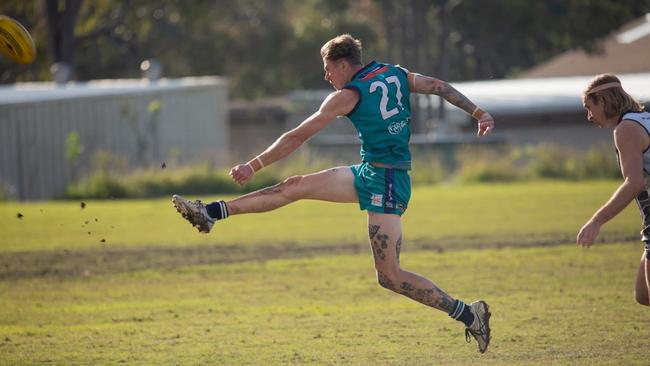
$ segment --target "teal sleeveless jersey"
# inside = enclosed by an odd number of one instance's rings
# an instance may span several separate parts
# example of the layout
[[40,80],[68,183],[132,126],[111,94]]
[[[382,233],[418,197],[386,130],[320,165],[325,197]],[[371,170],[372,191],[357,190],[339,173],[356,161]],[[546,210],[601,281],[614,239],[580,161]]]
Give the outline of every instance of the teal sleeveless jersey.
[[410,93],[407,75],[407,71],[398,66],[379,63],[373,61],[357,72],[352,79],[344,88],[356,90],[359,96],[359,101],[355,107],[347,116],[356,128],[361,144],[361,157],[363,162],[376,162],[390,165],[403,169],[411,169],[411,155],[409,149],[411,112],[410,107]]

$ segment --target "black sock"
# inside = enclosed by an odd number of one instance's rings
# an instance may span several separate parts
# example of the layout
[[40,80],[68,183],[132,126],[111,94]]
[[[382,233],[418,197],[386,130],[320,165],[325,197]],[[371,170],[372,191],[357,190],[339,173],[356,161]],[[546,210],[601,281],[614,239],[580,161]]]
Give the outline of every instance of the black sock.
[[210,217],[216,220],[221,220],[227,218],[229,215],[228,209],[225,201],[217,201],[209,204],[205,206],[207,212]]
[[466,327],[470,327],[474,320],[474,315],[471,311],[470,307],[466,305],[463,301],[459,300],[455,300],[454,308],[449,314],[449,316],[455,319],[464,323]]

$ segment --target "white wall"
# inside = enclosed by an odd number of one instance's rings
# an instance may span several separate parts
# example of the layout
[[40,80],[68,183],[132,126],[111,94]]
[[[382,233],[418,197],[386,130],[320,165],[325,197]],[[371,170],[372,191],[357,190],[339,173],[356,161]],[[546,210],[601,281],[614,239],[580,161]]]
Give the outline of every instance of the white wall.
[[[73,169],[65,155],[65,141],[71,132],[77,132],[84,149],[76,169],[78,175],[88,174],[93,156],[101,150],[125,158],[130,166],[147,165],[159,165],[169,157],[172,150],[181,151],[181,161],[209,158],[218,162],[226,160],[229,149],[229,133],[227,117],[227,82],[217,76],[167,80],[151,83],[145,80],[111,80],[72,84],[62,87],[47,83],[29,83],[0,88],[0,183],[15,198],[23,200],[49,199],[61,196],[73,177]],[[158,112],[152,112],[149,108],[152,102],[161,104]]]

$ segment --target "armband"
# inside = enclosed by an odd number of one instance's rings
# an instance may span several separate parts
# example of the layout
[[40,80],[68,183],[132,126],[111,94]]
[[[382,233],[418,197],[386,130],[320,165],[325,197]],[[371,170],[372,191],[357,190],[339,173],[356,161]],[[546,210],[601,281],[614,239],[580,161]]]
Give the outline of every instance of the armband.
[[472,113],[471,116],[476,119],[478,120],[482,117],[485,112],[477,106],[476,107]]

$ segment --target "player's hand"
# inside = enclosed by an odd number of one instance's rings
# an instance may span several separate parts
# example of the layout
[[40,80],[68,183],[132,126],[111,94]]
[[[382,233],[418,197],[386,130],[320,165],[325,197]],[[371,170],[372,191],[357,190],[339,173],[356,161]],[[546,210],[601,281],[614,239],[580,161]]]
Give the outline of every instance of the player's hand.
[[236,182],[241,185],[245,184],[254,176],[254,171],[252,167],[248,164],[239,164],[231,169],[229,174],[233,179]]
[[591,246],[595,241],[599,233],[601,225],[595,222],[590,220],[581,228],[577,236],[577,244],[583,247],[587,248]]
[[494,127],[494,121],[492,117],[488,112],[484,112],[478,121],[478,127],[477,136],[480,137],[486,135],[491,132],[491,131]]

